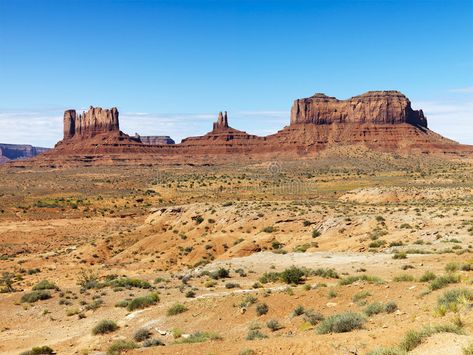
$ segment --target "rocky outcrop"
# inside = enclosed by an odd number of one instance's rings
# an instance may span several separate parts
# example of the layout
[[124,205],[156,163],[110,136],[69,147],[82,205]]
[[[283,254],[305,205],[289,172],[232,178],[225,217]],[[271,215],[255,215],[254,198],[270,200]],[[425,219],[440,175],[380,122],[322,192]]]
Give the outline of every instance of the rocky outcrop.
[[135,138],[139,139],[143,144],[150,145],[158,145],[175,144],[175,141],[169,136],[141,136],[137,133],[135,133]]
[[130,137],[119,130],[118,109],[103,110],[99,108],[91,108],[88,112],[78,116],[74,110],[67,110],[64,115],[64,138],[53,150],[42,155],[37,161],[40,166],[93,165],[113,164],[134,165],[179,164],[206,164],[227,162],[284,159],[295,159],[301,157],[315,157],[328,148],[359,146],[372,150],[410,154],[435,154],[459,157],[473,157],[473,146],[462,145],[441,136],[427,128],[427,121],[422,110],[412,110],[410,101],[398,91],[373,91],[345,100],[340,100],[319,93],[309,98],[296,100],[292,108],[290,124],[275,134],[263,137],[256,136],[233,128],[229,125],[227,113],[220,112],[212,130],[204,135],[184,139],[178,144],[159,144],[157,137]]
[[412,110],[410,100],[404,95],[398,91],[370,91],[366,93],[346,100],[341,100],[318,93],[308,98],[295,100],[291,110],[291,124],[306,124],[308,123],[317,124],[351,123],[362,124],[395,124],[406,123],[421,127],[427,127],[427,121],[422,110]]
[[110,109],[103,109],[99,107],[94,107],[90,106],[89,110],[78,115],[75,110],[67,110],[64,114],[64,140],[72,139],[76,137],[80,139],[88,137],[92,137],[98,134],[110,132],[118,132],[119,130],[118,110],[114,107]]
[[213,131],[220,131],[225,130],[229,128],[228,122],[227,111],[225,111],[223,115],[222,112],[219,112],[217,120],[218,121],[213,123]]
[[31,145],[15,144],[4,144],[0,143],[0,155],[10,160],[22,159],[31,158],[43,153],[50,149],[49,148],[35,147]]

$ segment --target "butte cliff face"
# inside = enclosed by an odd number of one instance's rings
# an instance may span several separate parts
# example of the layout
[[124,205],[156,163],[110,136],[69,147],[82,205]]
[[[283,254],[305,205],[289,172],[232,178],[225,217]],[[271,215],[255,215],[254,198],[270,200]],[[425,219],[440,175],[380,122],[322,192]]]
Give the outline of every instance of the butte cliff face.
[[110,109],[103,109],[99,107],[93,107],[91,106],[88,111],[78,115],[75,110],[67,110],[64,114],[64,140],[71,139],[77,137],[81,139],[94,136],[98,134],[110,132],[119,132],[118,110],[114,107]]
[[409,98],[397,91],[372,91],[346,100],[341,100],[321,94],[316,94],[311,97],[295,100],[291,110],[290,124],[275,134],[264,137],[255,136],[233,128],[229,125],[227,113],[220,112],[212,130],[205,135],[183,139],[180,144],[155,144],[158,140],[128,136],[119,130],[118,112],[117,108],[105,109],[91,107],[88,111],[78,116],[75,110],[67,110],[64,115],[64,139],[58,143],[54,149],[41,155],[36,161],[42,166],[58,166],[84,164],[129,164],[152,165],[169,163],[174,164],[188,164],[216,162],[227,162],[275,159],[296,159],[300,157],[315,157],[323,150],[340,146],[361,145],[374,150],[411,154],[436,154],[473,157],[473,147],[459,144],[435,133],[427,128],[427,120],[421,110],[413,110]]
[[31,145],[21,144],[4,144],[0,143],[0,156],[3,157],[2,162],[5,162],[9,160],[26,159],[34,157],[45,152],[49,150],[49,148],[37,147]]
[[361,95],[345,100],[341,100],[318,93],[308,98],[298,99],[294,101],[291,111],[291,124],[325,124],[344,123],[365,124],[369,123],[374,124],[394,124],[407,123],[421,127],[427,127],[427,121],[422,110],[412,110],[410,100],[404,95],[398,91],[370,91]]

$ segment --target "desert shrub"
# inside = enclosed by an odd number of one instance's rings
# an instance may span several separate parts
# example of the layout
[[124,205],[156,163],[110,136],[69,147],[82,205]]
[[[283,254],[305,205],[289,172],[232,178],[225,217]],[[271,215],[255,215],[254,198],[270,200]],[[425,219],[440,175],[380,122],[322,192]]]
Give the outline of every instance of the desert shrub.
[[33,291],[29,293],[24,294],[21,298],[21,302],[28,303],[33,303],[38,301],[39,300],[44,300],[49,299],[52,297],[50,292],[47,290],[40,290],[38,291]]
[[393,256],[392,258],[395,259],[406,259],[407,257],[407,253],[405,252],[396,252]]
[[435,279],[436,277],[436,276],[433,272],[429,271],[425,272],[419,279],[420,282],[429,282]]
[[147,329],[141,328],[143,329],[140,329],[135,332],[133,337],[135,341],[140,342],[141,342],[150,338],[151,334],[151,332]]
[[333,278],[338,279],[339,277],[338,273],[332,268],[319,268],[317,269],[312,271],[311,274],[315,276],[319,276],[325,278]]
[[268,338],[265,334],[261,333],[261,331],[257,329],[250,329],[246,337],[246,340],[254,340]]
[[220,335],[214,332],[196,332],[187,337],[188,338],[183,338],[176,343],[195,343],[204,342],[210,340],[221,340],[222,338]]
[[449,290],[444,292],[443,295],[438,298],[437,303],[438,306],[443,306],[447,309],[451,309],[455,307],[460,303],[467,303],[473,300],[473,293],[470,289],[462,288],[460,289],[455,289]]
[[393,280],[396,282],[410,282],[414,281],[414,276],[407,274],[403,274],[395,276]]
[[463,349],[463,355],[473,355],[473,343],[470,343],[469,345],[464,348]]
[[259,279],[260,282],[264,284],[271,282],[275,282],[279,281],[280,277],[280,274],[276,272],[265,272]]
[[119,307],[124,308],[128,306],[129,302],[130,301],[124,300],[120,300],[122,301],[118,301],[115,305],[115,307]]
[[415,330],[408,331],[399,345],[400,349],[407,352],[411,351],[423,342],[423,340],[434,334],[447,332],[448,333],[462,334],[463,332],[460,328],[454,325],[439,325],[435,326],[431,326],[425,327],[419,331],[413,331]]
[[238,288],[241,286],[237,283],[231,282],[229,282],[225,284],[225,288],[229,289]]
[[104,334],[113,332],[118,329],[118,326],[114,321],[105,319],[105,320],[100,321],[92,330],[92,335]]
[[128,350],[135,349],[139,347],[136,343],[130,341],[122,340],[116,340],[107,350],[107,355],[120,355],[123,351]]
[[369,291],[365,290],[363,290],[358,292],[352,296],[352,301],[354,302],[358,302],[370,296],[371,295]]
[[312,325],[316,325],[317,324],[324,319],[324,317],[321,313],[311,310],[305,310],[303,318],[304,320]]
[[133,278],[121,277],[123,278],[120,278],[114,279],[108,282],[108,285],[112,287],[134,288],[150,289],[152,287],[150,283],[144,280]]
[[384,306],[382,303],[376,302],[374,303],[372,303],[369,305],[364,309],[364,313],[368,316],[370,316],[381,313],[384,311]]
[[291,267],[284,270],[280,275],[281,280],[288,284],[298,284],[303,280],[305,273],[303,269],[293,266],[291,266]]
[[51,282],[47,280],[43,280],[38,283],[31,289],[36,290],[59,290],[59,287],[52,282]]
[[452,263],[448,263],[445,267],[445,271],[448,272],[455,272],[459,270],[460,266],[459,264],[451,262]]
[[143,347],[148,347],[163,346],[165,345],[161,340],[157,339],[148,339],[143,342]]
[[195,291],[191,290],[190,290],[186,292],[185,297],[188,298],[194,298],[196,295]]
[[337,291],[335,289],[331,289],[327,292],[329,293],[327,294],[329,298],[335,298],[337,295]]
[[259,316],[263,315],[267,313],[269,309],[268,305],[264,303],[261,303],[256,306],[256,314]]
[[138,297],[129,302],[127,306],[128,311],[132,311],[138,309],[142,309],[150,306],[156,304],[159,300],[159,296],[155,293],[151,293],[147,295],[146,296]]
[[188,309],[185,305],[178,303],[177,303],[173,305],[167,310],[167,315],[169,316],[173,316],[184,312],[188,310]]
[[53,354],[55,353],[53,349],[48,346],[37,346],[39,347],[34,347],[30,350],[20,353],[20,355],[42,355]]
[[266,324],[269,329],[274,332],[282,328],[278,321],[273,319],[270,319]]
[[380,278],[376,276],[368,275],[359,275],[355,276],[348,276],[340,280],[339,283],[341,285],[348,285],[358,281],[365,281],[369,283],[382,284],[384,281]]
[[305,310],[303,306],[299,305],[293,310],[292,315],[295,316],[299,316],[303,314],[304,314]]
[[213,279],[217,280],[218,279],[228,278],[229,276],[230,271],[227,269],[223,268],[219,268],[218,270],[211,272],[209,276]]
[[270,226],[263,228],[263,230],[262,231],[266,233],[270,233],[274,232],[275,228],[271,226]]
[[361,329],[366,319],[360,314],[351,312],[347,312],[333,315],[329,317],[322,321],[317,330],[319,334],[337,333],[349,332],[355,329]]
[[316,238],[320,236],[321,234],[321,232],[316,229],[315,228],[312,232],[312,238]]
[[79,272],[78,284],[82,289],[87,290],[89,289],[98,288],[102,286],[98,279],[98,275],[94,272],[95,271],[82,269],[80,273]]
[[398,308],[397,304],[393,301],[389,301],[391,302],[386,303],[384,307],[384,311],[387,313],[391,313],[395,312]]
[[255,296],[251,295],[246,295],[240,304],[241,309],[242,308],[250,306],[252,304],[256,303],[257,299]]
[[445,287],[449,284],[454,283],[458,283],[460,280],[460,275],[448,274],[446,275],[440,276],[431,281],[429,287],[432,291],[440,289]]

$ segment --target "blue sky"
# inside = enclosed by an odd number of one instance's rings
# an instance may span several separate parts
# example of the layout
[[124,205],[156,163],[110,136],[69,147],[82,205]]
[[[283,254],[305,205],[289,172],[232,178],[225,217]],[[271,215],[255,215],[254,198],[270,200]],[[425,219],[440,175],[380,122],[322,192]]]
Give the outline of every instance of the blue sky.
[[346,98],[371,90],[395,89],[403,92],[411,99],[414,108],[423,108],[429,120],[430,127],[451,138],[473,145],[473,1],[444,0],[354,1],[269,1],[221,1],[70,0],[54,1],[0,0],[0,142],[52,146],[62,136],[62,111],[67,108],[86,109],[89,105],[120,108],[121,128],[127,133],[168,134],[177,140],[190,135],[202,134],[208,131],[219,110],[228,110],[231,126],[253,133],[264,134],[275,132],[289,122],[289,110],[293,100],[320,92],[340,98]]

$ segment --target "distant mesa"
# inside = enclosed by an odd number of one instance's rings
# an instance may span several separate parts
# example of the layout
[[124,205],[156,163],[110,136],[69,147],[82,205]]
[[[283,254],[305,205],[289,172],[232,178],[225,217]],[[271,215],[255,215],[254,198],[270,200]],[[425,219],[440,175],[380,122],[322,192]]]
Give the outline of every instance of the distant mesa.
[[473,156],[473,146],[463,145],[443,137],[428,129],[427,120],[422,110],[413,110],[408,98],[398,91],[371,91],[342,101],[318,92],[310,97],[295,100],[292,106],[289,125],[274,134],[262,137],[238,130],[230,126],[227,112],[219,112],[217,119],[213,124],[212,130],[205,135],[185,138],[178,145],[168,136],[130,136],[120,131],[119,124],[119,113],[117,108],[105,109],[91,106],[88,111],[78,115],[75,110],[67,110],[64,114],[64,139],[56,144],[55,148],[34,159],[31,164],[46,166],[118,164],[128,165],[185,164],[206,164],[210,163],[276,159],[296,159],[302,157],[315,157],[325,149],[343,146],[362,145],[373,150],[406,154],[436,154],[454,156]]
[[364,124],[368,123],[377,124],[390,124],[407,123],[421,127],[427,127],[427,121],[422,110],[412,110],[410,100],[404,95],[398,91],[370,91],[366,93],[346,100],[341,100],[318,93],[308,98],[295,100],[291,110],[291,124],[307,123],[320,124],[347,123]]
[[175,141],[169,136],[142,136],[137,133],[135,133],[135,138],[140,140],[143,144],[150,145],[160,145],[171,144],[175,144]]
[[0,163],[4,163],[10,160],[27,159],[32,158],[49,150],[49,148],[37,147],[31,145],[19,144],[6,144],[0,143]]

